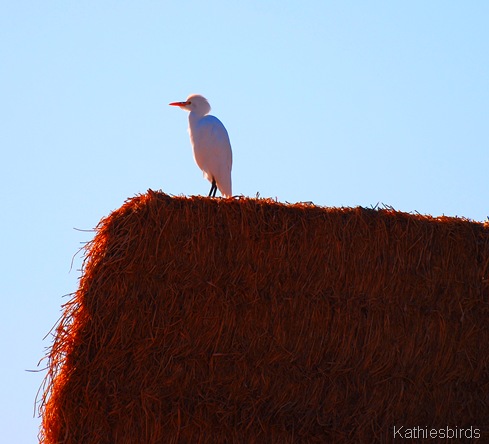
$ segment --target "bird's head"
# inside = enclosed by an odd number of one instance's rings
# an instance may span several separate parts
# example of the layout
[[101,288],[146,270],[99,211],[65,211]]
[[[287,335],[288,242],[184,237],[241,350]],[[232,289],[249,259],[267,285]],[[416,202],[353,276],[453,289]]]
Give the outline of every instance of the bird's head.
[[201,95],[193,94],[188,97],[186,101],[182,102],[173,102],[168,105],[173,106],[178,106],[182,109],[187,111],[196,113],[196,114],[204,116],[210,112],[211,108],[206,98]]

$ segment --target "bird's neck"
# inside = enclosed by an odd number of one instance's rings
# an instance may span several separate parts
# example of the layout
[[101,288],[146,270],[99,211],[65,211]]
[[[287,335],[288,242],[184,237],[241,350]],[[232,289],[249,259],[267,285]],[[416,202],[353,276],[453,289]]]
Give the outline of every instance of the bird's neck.
[[201,117],[193,112],[190,112],[188,119],[189,124],[188,128],[189,128],[190,137],[193,138],[193,136],[197,130],[199,119],[200,121]]
[[206,115],[197,113],[194,112],[190,112],[188,119],[189,119],[189,126],[190,130],[195,129],[196,129],[198,125],[200,120]]
[[205,114],[196,113],[195,111],[191,111],[189,114],[189,122],[195,122],[199,120],[205,116]]

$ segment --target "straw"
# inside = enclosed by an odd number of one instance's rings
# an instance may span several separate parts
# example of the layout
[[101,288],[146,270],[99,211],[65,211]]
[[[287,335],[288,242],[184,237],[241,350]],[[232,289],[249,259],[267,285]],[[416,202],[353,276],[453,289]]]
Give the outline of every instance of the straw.
[[282,204],[270,199],[221,199],[174,197],[150,190],[131,199],[99,223],[94,239],[88,244],[79,289],[64,307],[48,357],[49,368],[43,389],[40,411],[42,418],[40,443],[200,443],[393,442],[393,426],[482,428],[482,440],[489,438],[489,226],[464,219],[401,213],[392,209],[324,208],[308,204]]

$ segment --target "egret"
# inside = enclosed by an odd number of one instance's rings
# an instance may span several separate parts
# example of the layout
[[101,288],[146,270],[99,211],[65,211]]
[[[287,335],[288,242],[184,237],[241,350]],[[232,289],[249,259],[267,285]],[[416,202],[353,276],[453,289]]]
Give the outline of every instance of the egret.
[[184,110],[189,112],[189,130],[190,138],[193,149],[194,160],[203,172],[204,177],[210,181],[212,185],[210,190],[209,197],[214,197],[218,188],[224,197],[232,197],[231,173],[232,165],[232,153],[230,141],[227,131],[221,121],[217,118],[209,114],[211,108],[206,98],[201,95],[193,94],[188,97],[185,102],[173,102],[168,105],[173,106],[177,106]]

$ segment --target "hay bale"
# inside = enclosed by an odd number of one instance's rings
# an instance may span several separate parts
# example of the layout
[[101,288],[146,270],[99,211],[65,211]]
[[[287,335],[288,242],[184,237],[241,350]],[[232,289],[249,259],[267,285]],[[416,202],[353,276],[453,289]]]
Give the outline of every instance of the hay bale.
[[49,369],[41,409],[43,420],[40,438],[42,443],[112,443],[349,442],[364,443],[393,441],[393,427],[477,427],[485,434],[489,429],[489,327],[489,226],[455,218],[435,218],[384,210],[353,208],[328,209],[305,204],[285,205],[271,200],[170,197],[162,193],[150,191],[130,200],[99,223],[96,236],[88,247],[79,289],[64,309],[49,356]]

